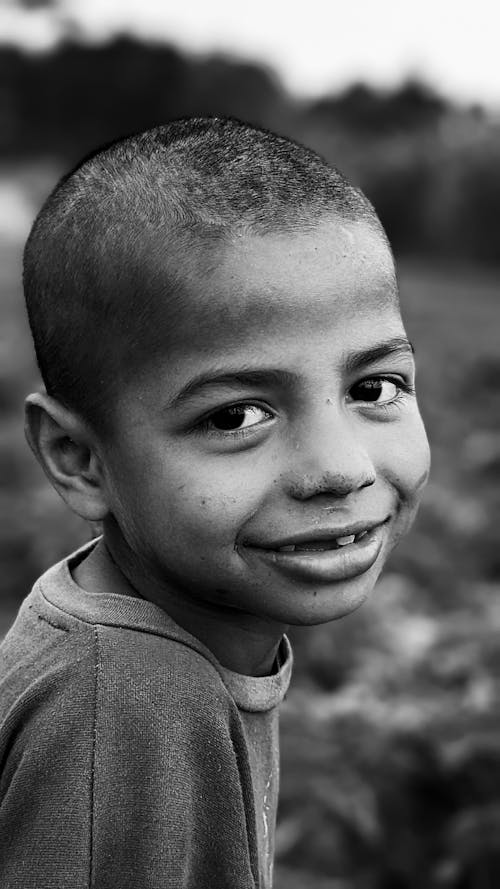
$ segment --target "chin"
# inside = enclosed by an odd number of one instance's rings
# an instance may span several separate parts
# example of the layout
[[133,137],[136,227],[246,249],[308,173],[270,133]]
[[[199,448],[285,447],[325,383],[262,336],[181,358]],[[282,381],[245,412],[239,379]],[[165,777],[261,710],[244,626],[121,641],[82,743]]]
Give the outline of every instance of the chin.
[[321,588],[314,588],[301,592],[299,602],[297,602],[297,590],[294,591],[295,608],[283,608],[280,614],[274,618],[291,626],[313,626],[341,619],[355,612],[367,601],[375,587],[380,571],[374,576],[358,578],[348,583],[338,584]]

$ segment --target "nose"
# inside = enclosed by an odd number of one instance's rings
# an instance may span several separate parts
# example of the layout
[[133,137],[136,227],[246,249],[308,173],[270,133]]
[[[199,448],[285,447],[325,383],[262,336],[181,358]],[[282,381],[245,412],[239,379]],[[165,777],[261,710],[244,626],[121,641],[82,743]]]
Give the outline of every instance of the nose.
[[331,415],[324,417],[318,422],[310,422],[294,442],[291,472],[289,478],[289,492],[294,499],[305,500],[321,495],[335,499],[344,498],[365,487],[373,485],[376,479],[376,470],[363,436],[359,418],[352,417],[343,412],[331,411]]

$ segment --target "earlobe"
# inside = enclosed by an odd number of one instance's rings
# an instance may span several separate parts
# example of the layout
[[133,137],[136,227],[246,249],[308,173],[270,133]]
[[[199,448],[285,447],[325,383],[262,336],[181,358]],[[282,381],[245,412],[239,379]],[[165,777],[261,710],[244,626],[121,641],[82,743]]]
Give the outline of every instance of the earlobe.
[[102,521],[109,512],[100,464],[92,437],[87,428],[80,418],[47,394],[36,393],[27,397],[25,404],[25,432],[28,443],[34,454],[53,486],[71,509],[87,521]]

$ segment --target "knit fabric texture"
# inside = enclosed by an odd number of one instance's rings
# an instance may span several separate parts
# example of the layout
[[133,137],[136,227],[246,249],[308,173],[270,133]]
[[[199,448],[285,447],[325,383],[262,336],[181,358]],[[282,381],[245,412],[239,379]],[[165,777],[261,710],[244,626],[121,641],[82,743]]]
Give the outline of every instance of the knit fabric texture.
[[293,656],[286,636],[281,642],[279,670],[269,677],[250,677],[225,670],[204,645],[176,624],[163,609],[144,599],[114,594],[92,594],[81,589],[71,577],[71,561],[85,557],[86,547],[44,573],[22,605],[15,622],[0,647],[0,886],[4,889],[269,889],[271,884],[279,774],[278,710],[289,685]]

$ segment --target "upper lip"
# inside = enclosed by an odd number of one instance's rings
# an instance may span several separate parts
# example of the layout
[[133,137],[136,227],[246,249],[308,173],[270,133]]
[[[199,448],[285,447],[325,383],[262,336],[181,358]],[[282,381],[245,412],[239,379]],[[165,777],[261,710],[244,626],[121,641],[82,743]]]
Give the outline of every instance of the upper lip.
[[378,520],[363,521],[341,526],[325,528],[318,528],[311,531],[287,536],[270,542],[254,544],[249,544],[264,549],[271,549],[275,550],[285,546],[309,544],[315,542],[327,541],[371,531],[378,526],[386,522],[388,517]]

